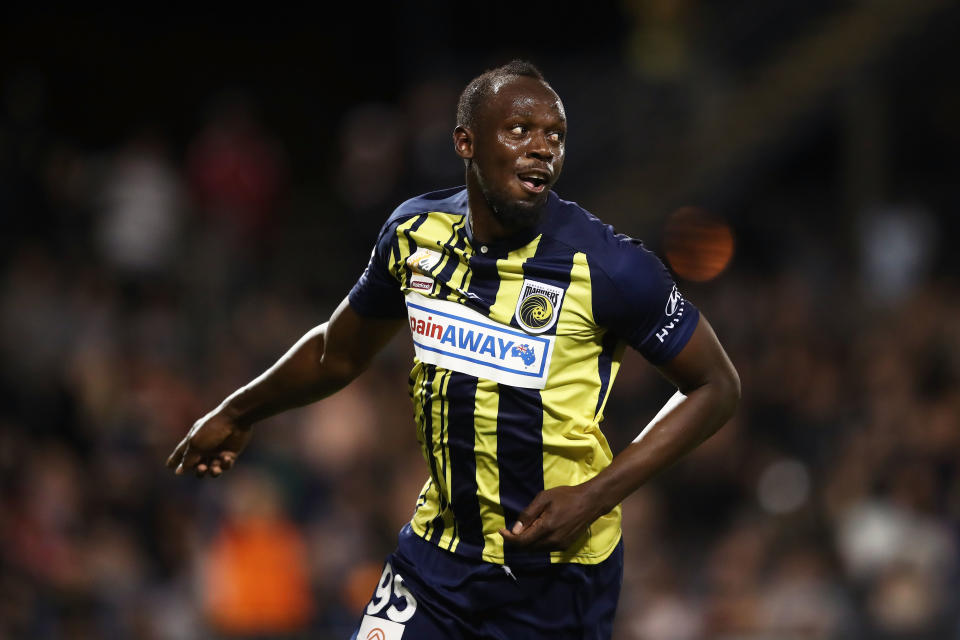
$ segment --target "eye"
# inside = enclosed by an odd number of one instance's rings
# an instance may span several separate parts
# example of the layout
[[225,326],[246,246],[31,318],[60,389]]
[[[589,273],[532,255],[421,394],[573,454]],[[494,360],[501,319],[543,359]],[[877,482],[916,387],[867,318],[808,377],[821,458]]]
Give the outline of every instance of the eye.
[[515,125],[510,128],[510,134],[517,136],[523,136],[526,132],[526,128],[521,125]]
[[559,143],[563,141],[564,137],[563,133],[557,132],[553,132],[548,134],[547,139],[551,142],[555,143]]

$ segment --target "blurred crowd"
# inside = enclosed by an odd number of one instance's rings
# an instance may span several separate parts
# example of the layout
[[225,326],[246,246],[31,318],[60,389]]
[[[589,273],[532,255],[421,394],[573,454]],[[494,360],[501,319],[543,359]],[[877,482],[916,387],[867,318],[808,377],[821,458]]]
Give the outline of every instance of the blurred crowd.
[[[0,453],[0,639],[348,638],[427,474],[416,441],[405,381],[413,349],[401,334],[362,377],[333,398],[264,422],[237,468],[217,481],[173,476],[163,462],[188,427],[228,393],[266,368],[309,328],[325,320],[360,273],[382,219],[405,197],[462,180],[448,140],[458,82],[418,83],[396,103],[362,103],[344,115],[328,192],[296,178],[295,159],[244,95],[224,95],[181,146],[160,127],[140,127],[111,148],[86,148],[44,126],[41,82],[29,75],[7,79],[0,122]],[[817,263],[763,246],[764,221],[732,220],[738,253],[724,273],[707,283],[680,281],[681,287],[710,319],[741,375],[744,397],[735,418],[706,444],[628,499],[624,507],[625,573],[615,640],[932,639],[960,638],[960,285],[936,266],[944,219],[922,202],[867,210],[851,233],[857,259]],[[616,452],[631,442],[672,391],[636,353],[628,352],[602,425]],[[668,75],[686,56],[667,12],[630,43],[640,61],[651,46],[661,51],[650,77]],[[817,215],[800,198],[788,204],[771,199],[768,209],[793,222]],[[585,156],[558,185],[559,192],[592,176]],[[793,242],[831,244],[830,229],[812,227]]]

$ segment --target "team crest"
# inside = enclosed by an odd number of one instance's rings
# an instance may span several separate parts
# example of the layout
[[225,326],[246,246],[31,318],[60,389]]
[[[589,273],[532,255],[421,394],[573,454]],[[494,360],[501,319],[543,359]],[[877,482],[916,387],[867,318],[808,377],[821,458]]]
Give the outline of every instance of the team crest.
[[558,318],[565,290],[555,286],[525,279],[522,286],[515,313],[515,318],[520,327],[529,333],[538,334],[548,331],[555,323]]

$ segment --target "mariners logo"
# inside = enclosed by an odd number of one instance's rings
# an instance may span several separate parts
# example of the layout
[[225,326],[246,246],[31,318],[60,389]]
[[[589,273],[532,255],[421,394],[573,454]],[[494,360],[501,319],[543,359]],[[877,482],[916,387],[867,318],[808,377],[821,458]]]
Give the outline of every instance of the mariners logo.
[[548,331],[555,323],[558,317],[564,294],[564,290],[555,286],[525,279],[521,288],[521,293],[516,307],[515,318],[520,327],[529,333],[538,334]]

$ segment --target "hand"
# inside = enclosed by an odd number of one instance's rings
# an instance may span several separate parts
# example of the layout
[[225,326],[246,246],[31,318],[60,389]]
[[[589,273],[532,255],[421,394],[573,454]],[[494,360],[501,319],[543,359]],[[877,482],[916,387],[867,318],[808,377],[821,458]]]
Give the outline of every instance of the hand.
[[556,487],[539,493],[519,515],[511,530],[501,529],[500,532],[506,543],[516,546],[547,550],[565,550],[575,543],[585,532],[589,525],[602,514],[602,510],[588,483],[579,485]]
[[198,420],[168,458],[166,465],[178,475],[193,469],[199,477],[203,477],[208,473],[213,477],[218,477],[222,472],[230,469],[251,438],[252,430],[249,426],[241,426],[217,409]]

